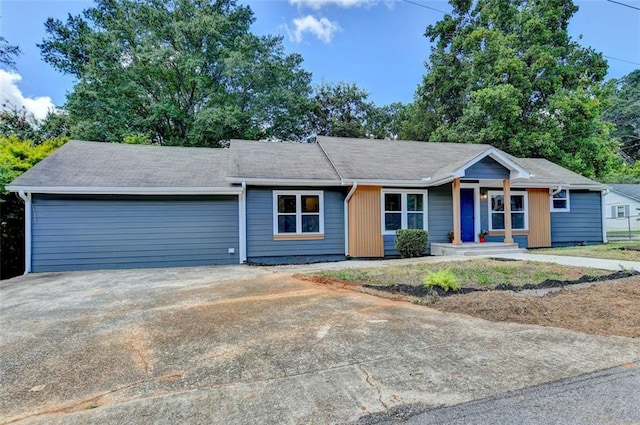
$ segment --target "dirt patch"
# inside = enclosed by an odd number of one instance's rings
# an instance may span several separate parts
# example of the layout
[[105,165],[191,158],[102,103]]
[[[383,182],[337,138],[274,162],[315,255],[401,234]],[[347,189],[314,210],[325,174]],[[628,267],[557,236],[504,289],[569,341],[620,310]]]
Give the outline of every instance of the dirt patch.
[[[381,291],[382,287],[341,281],[321,276],[299,276],[309,281],[368,293],[374,295],[423,304],[440,311],[464,314],[498,322],[510,322],[558,327],[592,334],[621,336],[637,338],[640,336],[640,274],[615,280],[607,280],[586,288],[578,288],[566,285],[558,291],[542,296],[526,296],[513,291],[501,290],[481,290],[467,287],[464,292],[442,297],[432,288],[427,289],[422,286],[406,285],[406,290],[391,291],[392,285],[387,286],[388,292]],[[429,296],[420,295],[424,292]]]
[[493,321],[502,321],[560,327],[593,334],[626,336],[636,338],[640,336],[640,277],[636,276],[609,283],[580,289],[566,289],[541,297],[520,296],[509,292],[492,291],[441,298],[429,306],[442,311],[466,314]]

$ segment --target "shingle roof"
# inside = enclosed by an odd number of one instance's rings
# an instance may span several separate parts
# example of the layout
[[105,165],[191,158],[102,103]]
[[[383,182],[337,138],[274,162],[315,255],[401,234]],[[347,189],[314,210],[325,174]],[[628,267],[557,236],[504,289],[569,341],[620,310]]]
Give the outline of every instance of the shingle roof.
[[[230,149],[168,147],[71,141],[11,183],[10,187],[161,188],[230,188],[234,180],[249,179],[304,181],[308,183],[340,184],[342,180],[374,180],[386,182],[419,182],[428,176],[435,185],[438,178],[451,177],[452,173],[492,148],[488,145],[318,137],[318,143],[302,144],[232,140]],[[543,187],[560,185],[602,188],[600,184],[543,159],[516,158],[501,152],[504,157],[534,175],[530,180],[514,180],[514,185],[539,185]],[[636,187],[640,185],[621,185]]]
[[77,141],[69,141],[55,152],[12,182],[11,186],[86,187],[227,187],[231,185],[226,180],[229,150],[225,149],[170,147]]
[[612,190],[620,194],[627,196],[636,200],[640,202],[640,184],[612,184],[611,186]]
[[522,183],[526,183],[527,185],[538,184],[542,186],[561,185],[587,186],[600,187],[604,188],[604,185],[562,167],[545,159],[539,158],[519,158],[508,156],[525,169],[534,175],[534,176],[526,180],[518,180],[513,184]]
[[402,141],[325,137],[319,136],[317,141],[331,159],[342,178],[347,179],[394,180],[421,180],[422,178],[445,174],[449,170],[453,171],[463,165],[474,157],[491,148],[489,145],[475,144],[433,143],[413,141]]
[[315,143],[265,142],[241,140],[232,140],[230,147],[230,159],[229,177],[265,179],[325,180],[339,182],[340,178],[319,145]]

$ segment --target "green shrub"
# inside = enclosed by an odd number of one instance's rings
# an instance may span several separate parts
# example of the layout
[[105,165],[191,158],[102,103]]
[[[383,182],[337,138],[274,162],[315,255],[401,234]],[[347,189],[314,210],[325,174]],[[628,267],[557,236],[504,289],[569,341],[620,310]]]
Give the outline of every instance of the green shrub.
[[435,286],[439,287],[446,292],[450,290],[456,291],[458,288],[457,280],[455,274],[451,270],[447,269],[443,269],[436,272],[429,272],[424,279],[424,283],[427,288]]
[[427,231],[420,229],[402,229],[396,231],[395,248],[400,254],[402,258],[407,258],[421,256],[425,250],[428,238]]

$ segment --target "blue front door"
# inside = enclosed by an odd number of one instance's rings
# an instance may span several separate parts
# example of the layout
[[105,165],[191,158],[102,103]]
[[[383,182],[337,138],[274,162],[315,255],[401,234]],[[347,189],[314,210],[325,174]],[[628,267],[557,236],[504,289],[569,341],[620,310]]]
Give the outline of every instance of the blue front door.
[[460,189],[461,211],[460,218],[461,216],[461,240],[464,242],[471,242],[475,241],[474,214],[474,189],[466,189]]

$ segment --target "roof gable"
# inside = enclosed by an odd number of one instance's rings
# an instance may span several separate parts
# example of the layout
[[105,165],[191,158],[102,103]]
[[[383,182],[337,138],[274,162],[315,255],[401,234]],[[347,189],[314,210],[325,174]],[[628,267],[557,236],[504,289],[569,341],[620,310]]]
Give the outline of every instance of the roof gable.
[[611,184],[611,190],[617,193],[628,197],[640,202],[640,184]]

